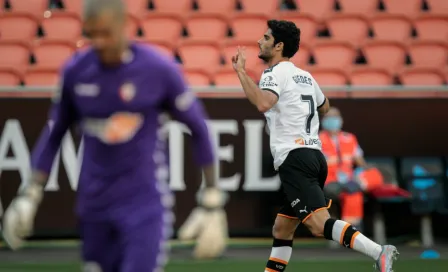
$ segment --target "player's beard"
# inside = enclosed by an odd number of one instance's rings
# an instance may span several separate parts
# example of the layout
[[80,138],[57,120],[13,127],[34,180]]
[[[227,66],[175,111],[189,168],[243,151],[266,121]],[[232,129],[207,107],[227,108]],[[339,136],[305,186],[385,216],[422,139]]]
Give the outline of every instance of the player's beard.
[[259,55],[258,53],[258,58],[262,59],[265,62],[270,62],[268,61],[272,58],[271,54],[270,54],[266,52],[260,51]]

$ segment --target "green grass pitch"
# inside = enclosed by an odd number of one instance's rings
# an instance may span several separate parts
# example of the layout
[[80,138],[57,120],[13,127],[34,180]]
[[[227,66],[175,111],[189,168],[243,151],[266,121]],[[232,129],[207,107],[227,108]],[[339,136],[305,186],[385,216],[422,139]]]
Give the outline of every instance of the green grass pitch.
[[[264,268],[264,261],[258,261],[222,260],[220,261],[175,261],[169,264],[166,268],[165,272],[193,272],[202,271],[225,272],[258,272],[262,272]],[[373,271],[372,267],[373,263],[368,261],[302,261],[304,262],[294,260],[288,266],[287,271],[303,271],[322,272],[335,271],[354,272]],[[9,263],[7,264],[0,264],[0,271],[5,272],[58,272],[62,271],[67,272],[77,272],[81,271],[80,264],[72,263],[37,264],[29,263],[25,264],[21,263]],[[399,260],[396,264],[395,271],[402,272],[437,272],[448,271],[448,260]]]

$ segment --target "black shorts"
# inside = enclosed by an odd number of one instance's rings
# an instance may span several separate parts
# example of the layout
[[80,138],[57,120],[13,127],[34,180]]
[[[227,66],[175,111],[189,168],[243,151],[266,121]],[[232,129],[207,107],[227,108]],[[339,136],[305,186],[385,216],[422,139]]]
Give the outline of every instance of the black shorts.
[[327,176],[328,171],[326,159],[321,151],[307,148],[299,148],[289,152],[288,156],[278,169],[284,198],[284,203],[278,214],[279,216],[306,221],[313,212],[323,209],[328,209],[331,205],[331,200],[324,197],[323,189]]

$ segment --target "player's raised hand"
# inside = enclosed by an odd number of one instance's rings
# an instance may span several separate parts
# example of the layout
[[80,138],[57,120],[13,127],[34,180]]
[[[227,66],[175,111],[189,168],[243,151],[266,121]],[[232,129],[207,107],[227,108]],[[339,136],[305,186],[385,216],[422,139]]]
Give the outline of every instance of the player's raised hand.
[[241,71],[245,70],[246,55],[245,54],[245,48],[238,47],[236,55],[232,57],[232,64],[235,71]]

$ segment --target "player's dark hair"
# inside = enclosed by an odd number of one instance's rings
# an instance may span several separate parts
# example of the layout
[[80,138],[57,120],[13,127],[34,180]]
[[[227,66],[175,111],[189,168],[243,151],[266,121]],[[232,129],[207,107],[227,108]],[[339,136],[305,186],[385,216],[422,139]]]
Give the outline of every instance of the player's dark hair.
[[284,57],[291,58],[296,54],[299,49],[300,41],[300,35],[301,31],[293,22],[282,20],[270,20],[266,23],[272,32],[272,36],[274,37],[274,45],[282,41],[284,45],[282,55]]

